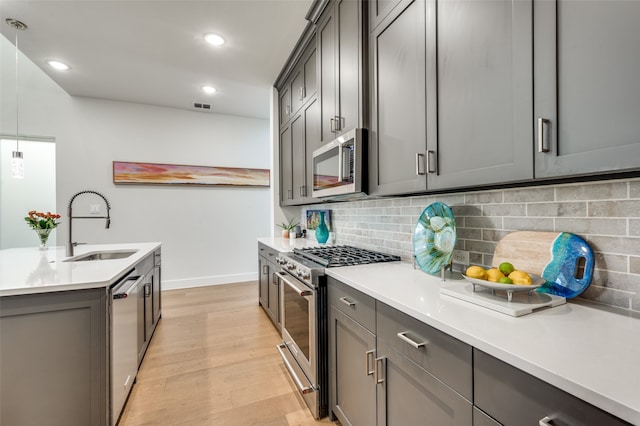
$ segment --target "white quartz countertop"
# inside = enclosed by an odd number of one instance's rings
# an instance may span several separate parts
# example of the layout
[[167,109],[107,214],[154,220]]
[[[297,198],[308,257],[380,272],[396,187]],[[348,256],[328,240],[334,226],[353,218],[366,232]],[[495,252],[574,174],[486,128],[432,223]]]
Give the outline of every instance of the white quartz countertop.
[[0,250],[0,296],[7,296],[84,289],[106,287],[113,284],[145,257],[161,246],[158,241],[148,243],[138,243],[95,245],[84,245],[76,247],[74,257],[91,252],[104,251],[137,250],[134,254],[126,258],[107,260],[71,262],[65,262],[67,258],[64,246],[50,247],[47,251],[41,252],[38,247],[28,248],[16,248]]
[[557,307],[544,309],[521,317],[512,317],[440,293],[441,279],[415,269],[408,261],[325,269],[328,275],[452,336],[633,424],[640,424],[640,320],[637,315],[610,310],[582,302],[571,302]]
[[330,246],[334,244],[319,244],[315,238],[303,238],[289,239],[278,237],[266,237],[264,238],[258,238],[258,242],[264,244],[281,253],[292,252],[294,248],[304,248],[311,247]]

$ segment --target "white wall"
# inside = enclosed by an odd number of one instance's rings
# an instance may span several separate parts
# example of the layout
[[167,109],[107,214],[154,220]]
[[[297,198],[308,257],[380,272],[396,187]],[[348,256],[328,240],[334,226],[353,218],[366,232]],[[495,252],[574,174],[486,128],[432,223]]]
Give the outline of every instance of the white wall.
[[[102,221],[74,221],[74,240],[92,242],[163,241],[163,278],[166,288],[233,282],[257,279],[256,238],[270,234],[269,188],[118,185],[112,184],[112,161],[124,161],[238,167],[269,168],[269,121],[110,101],[73,97],[70,114],[74,118],[67,138],[58,139],[58,206],[65,205],[74,193],[87,189],[97,190],[107,196],[112,205],[110,230],[104,230]],[[100,200],[84,194],[73,210],[79,214],[88,213],[88,205]],[[60,236],[67,232],[63,223]]]
[[[92,243],[111,243],[145,241],[159,241],[163,243],[163,278],[165,289],[257,279],[257,238],[272,234],[270,194],[272,188],[218,187],[117,186],[112,183],[112,161],[129,161],[237,167],[270,168],[270,133],[268,120],[262,120],[119,102],[69,96],[24,56],[20,56],[20,133],[52,137],[56,140],[57,210],[65,220],[67,203],[73,194],[88,188],[104,193],[111,202],[112,228],[105,231],[103,220],[74,221],[74,240]],[[2,45],[2,89],[0,133],[15,133],[15,90],[8,90],[16,74],[10,71],[15,61],[5,60],[5,54],[14,48],[4,37],[0,37]],[[100,199],[82,195],[73,206],[79,212]],[[62,245],[67,238],[67,225],[64,221],[56,230],[58,245]]]

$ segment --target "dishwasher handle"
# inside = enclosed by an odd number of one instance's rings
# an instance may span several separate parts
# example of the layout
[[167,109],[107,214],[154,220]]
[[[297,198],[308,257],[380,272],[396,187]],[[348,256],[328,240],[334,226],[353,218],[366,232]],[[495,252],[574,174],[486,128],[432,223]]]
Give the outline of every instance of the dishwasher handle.
[[[127,298],[136,287],[138,283],[142,280],[143,276],[136,275],[128,277],[124,280],[114,288],[112,297],[114,300]],[[128,286],[127,283],[132,283]]]

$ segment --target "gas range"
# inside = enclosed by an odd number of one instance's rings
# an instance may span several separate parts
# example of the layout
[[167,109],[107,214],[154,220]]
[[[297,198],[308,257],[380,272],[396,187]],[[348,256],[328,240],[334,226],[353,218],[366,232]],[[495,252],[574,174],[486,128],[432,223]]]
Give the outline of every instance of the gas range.
[[294,249],[293,253],[282,254],[276,260],[288,273],[295,276],[308,285],[315,287],[319,285],[319,277],[324,276],[324,269],[326,268],[367,264],[374,263],[397,261],[401,260],[399,256],[387,254],[345,245],[328,246]]

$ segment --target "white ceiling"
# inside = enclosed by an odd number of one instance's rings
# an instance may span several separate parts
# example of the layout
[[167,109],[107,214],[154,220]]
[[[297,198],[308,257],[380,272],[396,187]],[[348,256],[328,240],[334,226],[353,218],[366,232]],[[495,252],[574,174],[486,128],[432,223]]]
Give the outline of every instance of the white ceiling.
[[[193,102],[209,103],[213,112],[268,119],[270,89],[307,23],[304,17],[313,0],[1,0],[0,4],[1,32],[10,41],[15,41],[15,30],[4,22],[8,18],[20,20],[28,26],[27,30],[18,32],[19,49],[71,95],[125,101],[193,110]],[[228,41],[224,46],[216,48],[207,44],[202,37],[207,32],[218,32]],[[53,70],[44,62],[49,59],[61,60],[71,66],[71,70],[63,72]],[[202,85],[213,85],[219,91],[212,95],[203,94]]]

